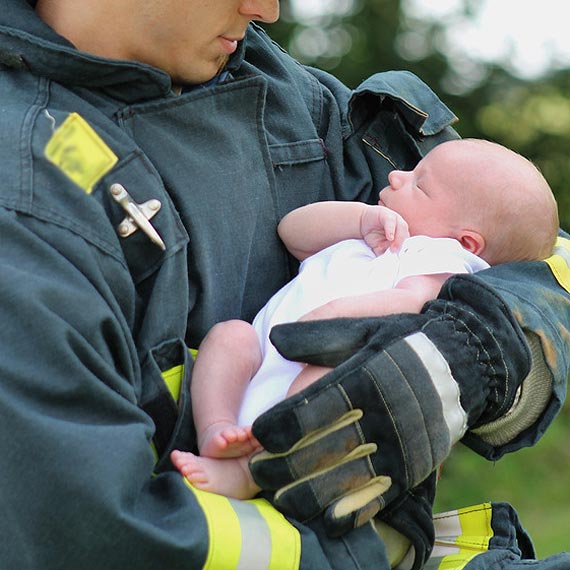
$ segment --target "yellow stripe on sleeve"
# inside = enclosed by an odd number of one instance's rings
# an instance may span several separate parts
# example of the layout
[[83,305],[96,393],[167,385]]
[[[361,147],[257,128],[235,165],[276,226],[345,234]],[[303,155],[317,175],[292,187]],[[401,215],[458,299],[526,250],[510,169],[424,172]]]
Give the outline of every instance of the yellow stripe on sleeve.
[[253,501],[261,515],[265,520],[270,530],[272,539],[271,559],[269,567],[269,570],[296,570],[299,566],[301,551],[300,535],[296,528],[287,521],[284,516],[269,503],[262,499],[257,499]]
[[230,570],[238,568],[241,552],[241,546],[242,540],[240,522],[236,513],[232,507],[230,501],[225,497],[196,489],[187,481],[188,486],[193,492],[205,515],[208,528],[209,543],[207,559],[203,570]]
[[186,481],[189,488],[194,494],[206,517],[209,541],[207,560],[203,570],[298,570],[300,564],[301,544],[299,532],[292,524],[267,501],[263,499],[256,499],[248,501],[239,501],[197,489]]
[[559,284],[568,292],[570,292],[570,240],[558,236],[552,255],[545,260]]

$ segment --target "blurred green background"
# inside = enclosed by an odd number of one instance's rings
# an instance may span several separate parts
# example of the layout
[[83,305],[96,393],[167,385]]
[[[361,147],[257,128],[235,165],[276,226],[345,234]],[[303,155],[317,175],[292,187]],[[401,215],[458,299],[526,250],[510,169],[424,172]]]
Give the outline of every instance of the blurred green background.
[[[387,69],[407,69],[413,71],[434,89],[461,120],[456,127],[461,135],[486,138],[505,144],[533,160],[546,176],[557,198],[562,228],[570,231],[570,57],[564,60],[552,44],[546,62],[537,70],[517,59],[516,39],[512,40],[512,57],[486,58],[460,48],[453,42],[453,32],[468,30],[488,2],[508,4],[504,0],[281,0],[282,17],[278,23],[267,27],[272,37],[302,62],[329,70],[351,87],[355,87],[370,74]],[[535,447],[512,454],[493,464],[459,444],[444,466],[438,490],[437,510],[441,511],[486,501],[509,501],[516,507],[541,557],[570,548],[570,406],[568,402],[547,433]],[[553,29],[563,14],[551,7],[565,8],[562,0],[544,0],[534,5],[537,31],[539,16],[551,19],[545,26]],[[521,19],[515,8],[510,18],[501,18],[505,38],[511,26],[520,25]],[[503,34],[495,28],[490,34]],[[489,36],[489,42],[502,38]],[[530,30],[526,39],[534,39]]]

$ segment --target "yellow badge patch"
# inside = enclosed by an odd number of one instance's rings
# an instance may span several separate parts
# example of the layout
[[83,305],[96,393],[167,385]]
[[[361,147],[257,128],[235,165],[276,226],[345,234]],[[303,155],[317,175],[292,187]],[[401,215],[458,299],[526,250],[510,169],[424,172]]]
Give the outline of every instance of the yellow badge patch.
[[48,160],[55,165],[86,192],[90,193],[95,185],[117,162],[118,158],[93,129],[78,113],[72,113],[67,118],[56,130],[45,148],[45,154]]

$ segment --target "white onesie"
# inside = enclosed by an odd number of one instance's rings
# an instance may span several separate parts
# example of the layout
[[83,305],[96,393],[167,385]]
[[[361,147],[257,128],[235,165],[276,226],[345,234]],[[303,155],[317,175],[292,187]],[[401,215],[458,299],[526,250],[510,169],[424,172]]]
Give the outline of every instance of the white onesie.
[[263,360],[260,368],[247,387],[238,419],[239,425],[251,425],[259,415],[285,398],[290,385],[302,369],[302,364],[284,359],[270,342],[269,333],[272,327],[277,324],[295,321],[308,312],[334,299],[342,297],[359,295],[393,288],[407,276],[446,273],[471,273],[490,267],[485,261],[466,250],[454,239],[415,236],[406,239],[398,253],[388,251],[377,257],[363,240],[348,240],[337,243],[304,260],[300,267],[298,276],[277,292],[259,312],[253,323],[260,341]]

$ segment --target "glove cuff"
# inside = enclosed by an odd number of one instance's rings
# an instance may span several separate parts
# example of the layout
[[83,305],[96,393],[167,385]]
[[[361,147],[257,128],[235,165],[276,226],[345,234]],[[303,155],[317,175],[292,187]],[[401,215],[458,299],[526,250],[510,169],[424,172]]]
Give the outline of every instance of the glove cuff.
[[497,461],[506,451],[505,446],[519,437],[521,433],[533,425],[544,412],[552,396],[552,377],[544,359],[539,337],[529,332],[526,336],[532,355],[532,369],[519,388],[517,395],[512,407],[502,416],[496,420],[481,426],[471,431],[463,442],[488,459]]
[[[450,366],[451,372],[459,386],[461,394],[461,405],[468,414],[468,424],[470,428],[491,422],[502,416],[511,408],[520,385],[530,370],[530,352],[523,333],[507,306],[495,292],[475,277],[461,275],[450,279],[445,285],[438,299],[430,304],[425,313],[429,318],[423,329],[425,333],[436,346]],[[455,332],[450,336],[450,328]]]

